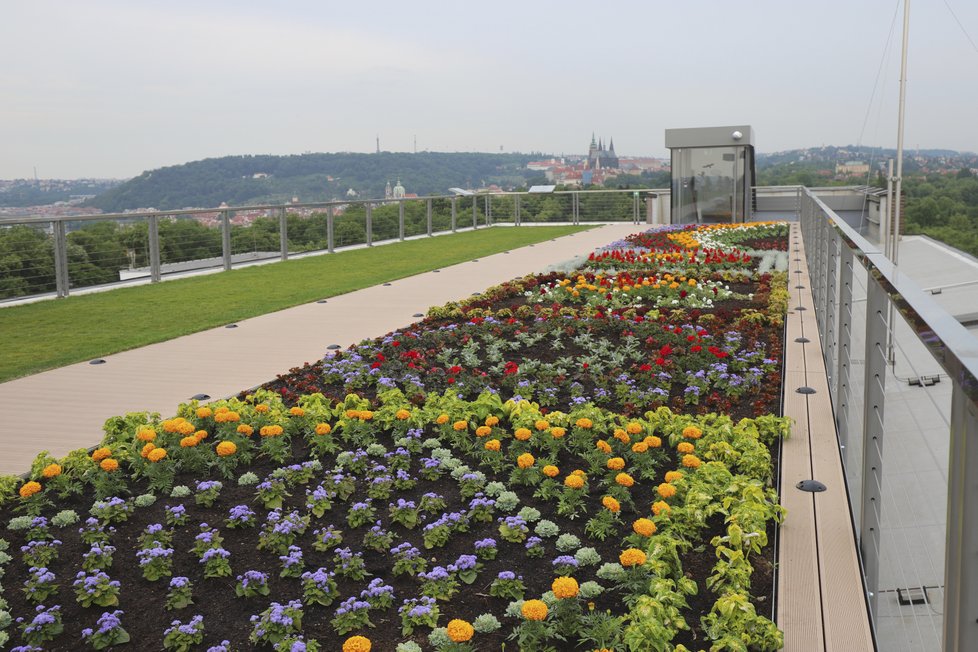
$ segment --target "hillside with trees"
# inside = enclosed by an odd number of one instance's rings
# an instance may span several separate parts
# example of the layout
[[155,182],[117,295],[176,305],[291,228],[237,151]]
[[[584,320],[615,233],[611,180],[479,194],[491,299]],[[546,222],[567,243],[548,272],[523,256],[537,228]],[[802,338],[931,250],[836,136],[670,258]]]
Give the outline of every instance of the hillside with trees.
[[264,203],[286,203],[296,196],[303,202],[324,201],[345,197],[350,187],[364,198],[382,198],[387,181],[395,185],[399,178],[407,191],[421,195],[446,194],[450,187],[477,187],[494,183],[506,187],[522,186],[525,181],[526,163],[537,155],[521,154],[452,153],[421,152],[417,154],[382,152],[378,154],[348,153],[318,153],[284,156],[259,155],[213,158],[149,171],[89,201],[87,205],[109,212],[148,208],[167,210],[194,207],[213,207],[225,202],[229,205],[252,205]]

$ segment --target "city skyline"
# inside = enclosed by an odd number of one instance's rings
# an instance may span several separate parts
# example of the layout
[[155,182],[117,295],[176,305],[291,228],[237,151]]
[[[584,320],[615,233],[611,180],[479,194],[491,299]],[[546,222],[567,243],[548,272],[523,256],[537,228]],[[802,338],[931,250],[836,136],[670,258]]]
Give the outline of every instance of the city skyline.
[[[857,6],[838,0],[790,7],[768,0],[737,6],[713,0],[692,7],[626,3],[618,13],[596,12],[587,3],[537,4],[495,3],[490,10],[431,2],[403,5],[381,1],[340,7],[296,0],[279,5],[219,0],[202,5],[185,1],[134,4],[111,0],[76,3],[44,0],[7,7],[0,31],[0,51],[17,63],[0,70],[5,100],[0,106],[0,178],[54,178],[132,177],[150,169],[224,155],[376,150],[403,151],[424,150],[582,154],[592,131],[614,136],[621,156],[667,156],[662,137],[666,128],[749,123],[756,129],[758,151],[770,152],[824,145],[895,146],[901,5]],[[978,151],[978,133],[968,128],[978,103],[978,7],[952,0],[935,6],[912,5],[906,146]]]

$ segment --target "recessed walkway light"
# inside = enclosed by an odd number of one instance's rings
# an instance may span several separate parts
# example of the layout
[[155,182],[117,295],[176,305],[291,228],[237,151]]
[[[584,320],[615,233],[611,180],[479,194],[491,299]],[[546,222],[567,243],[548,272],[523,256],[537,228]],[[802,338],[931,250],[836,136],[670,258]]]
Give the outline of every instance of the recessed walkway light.
[[391,286],[391,283],[384,283],[383,286],[386,287]]
[[810,387],[804,386],[796,389],[796,393],[807,395],[815,394],[816,390]]
[[227,329],[233,329],[238,328],[238,325],[236,324],[229,324],[224,327]]
[[324,304],[328,303],[328,301],[324,299],[323,300],[319,300],[315,302],[318,304]]
[[420,318],[424,317],[424,314],[422,313],[416,313],[412,316],[415,318]]
[[797,285],[793,287],[795,288],[793,289],[804,289],[807,287],[803,285]]
[[107,362],[103,359],[94,359],[89,362],[90,365],[99,365],[104,364]]
[[827,490],[826,485],[814,479],[810,479],[808,480],[802,480],[795,485],[797,489],[808,492],[823,492]]
[[209,395],[202,393],[192,395],[191,400],[196,400],[201,401],[208,400],[211,398]]
[[342,348],[337,344],[332,344],[325,347],[329,350],[334,350]]
[[798,306],[793,309],[799,311],[803,311],[807,310],[807,308],[803,306]]
[[439,269],[436,269],[431,271],[434,273],[440,273],[441,270]]
[[798,343],[809,343],[810,341],[808,338],[804,337],[799,337],[794,340],[794,341]]

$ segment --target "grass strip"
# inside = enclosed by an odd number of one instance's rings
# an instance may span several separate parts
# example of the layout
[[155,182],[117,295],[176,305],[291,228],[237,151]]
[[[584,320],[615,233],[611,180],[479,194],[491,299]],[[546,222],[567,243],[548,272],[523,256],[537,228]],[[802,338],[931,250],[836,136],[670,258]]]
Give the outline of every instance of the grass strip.
[[214,274],[15,306],[0,309],[0,331],[7,343],[0,359],[0,382],[170,339],[439,268],[584,230],[592,227],[547,226],[527,228],[495,228],[441,236],[245,268]]

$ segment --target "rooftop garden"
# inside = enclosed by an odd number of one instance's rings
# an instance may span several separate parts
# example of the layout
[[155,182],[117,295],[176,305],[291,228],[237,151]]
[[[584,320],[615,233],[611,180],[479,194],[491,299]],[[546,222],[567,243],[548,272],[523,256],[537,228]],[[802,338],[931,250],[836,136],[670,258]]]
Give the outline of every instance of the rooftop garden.
[[640,233],[595,252],[578,268],[517,279],[461,301],[430,309],[424,320],[284,374],[260,389],[226,400],[181,405],[171,415],[133,414],[110,419],[99,447],[55,459],[42,452],[27,479],[0,478],[0,646],[22,651],[121,648],[125,645],[166,650],[375,650],[460,652],[464,650],[778,650],[784,637],[769,617],[773,602],[773,533],[783,515],[774,486],[778,443],[789,431],[780,411],[783,321],[786,310],[787,225],[774,223],[738,227],[664,228]]

